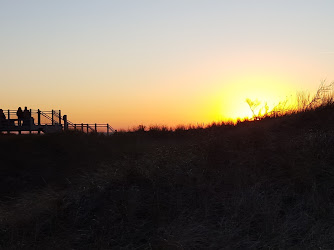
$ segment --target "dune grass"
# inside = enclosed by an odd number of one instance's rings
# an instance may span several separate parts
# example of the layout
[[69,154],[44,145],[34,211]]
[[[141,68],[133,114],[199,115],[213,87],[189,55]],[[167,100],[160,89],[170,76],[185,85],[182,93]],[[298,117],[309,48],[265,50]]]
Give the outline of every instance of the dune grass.
[[259,120],[236,123],[213,123],[209,126],[197,128],[185,127],[170,129],[158,126],[129,132],[119,132],[112,136],[86,135],[74,132],[55,135],[0,135],[1,162],[0,169],[0,248],[9,249],[161,249],[312,248],[332,249],[334,244],[334,108],[332,101],[324,101],[301,110],[280,115],[267,115]]

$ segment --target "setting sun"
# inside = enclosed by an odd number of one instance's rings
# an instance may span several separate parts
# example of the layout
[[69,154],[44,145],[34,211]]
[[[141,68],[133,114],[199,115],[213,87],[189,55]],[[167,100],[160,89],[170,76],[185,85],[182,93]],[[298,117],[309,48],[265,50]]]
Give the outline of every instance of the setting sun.
[[246,101],[247,98],[253,101],[258,101],[260,104],[257,110],[258,112],[260,108],[263,108],[262,113],[263,113],[266,103],[270,111],[281,102],[288,101],[289,106],[293,104],[295,100],[295,95],[297,90],[293,88],[291,84],[287,83],[285,80],[278,77],[262,76],[249,76],[244,76],[246,77],[232,79],[230,83],[223,88],[222,105],[221,112],[224,120],[241,118],[239,119],[247,118],[251,118],[253,115],[249,106]]

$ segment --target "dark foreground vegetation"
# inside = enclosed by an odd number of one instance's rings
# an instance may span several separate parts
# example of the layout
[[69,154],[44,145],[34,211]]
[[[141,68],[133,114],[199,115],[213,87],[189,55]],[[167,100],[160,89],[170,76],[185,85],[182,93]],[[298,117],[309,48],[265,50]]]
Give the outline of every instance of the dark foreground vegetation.
[[162,129],[117,134],[113,136],[84,135],[75,133],[52,135],[0,135],[1,160],[0,175],[0,248],[7,249],[210,249],[259,248],[314,248],[329,249],[334,247],[334,105],[328,104],[318,108],[277,118],[266,118],[259,121],[240,123],[236,125],[214,125],[204,129],[178,130],[174,132]]

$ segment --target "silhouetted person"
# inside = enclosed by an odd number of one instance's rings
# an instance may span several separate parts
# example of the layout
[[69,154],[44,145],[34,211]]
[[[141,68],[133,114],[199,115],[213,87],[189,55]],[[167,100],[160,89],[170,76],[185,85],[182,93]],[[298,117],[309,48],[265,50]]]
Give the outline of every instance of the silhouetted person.
[[30,123],[34,121],[33,120],[31,116],[31,113],[27,108],[26,106],[23,112],[23,126],[29,126],[32,124]]
[[22,124],[23,116],[24,114],[21,108],[22,107],[19,107],[16,113],[18,118],[18,125],[21,126]]
[[2,109],[0,109],[0,127],[4,126],[6,123],[6,117]]

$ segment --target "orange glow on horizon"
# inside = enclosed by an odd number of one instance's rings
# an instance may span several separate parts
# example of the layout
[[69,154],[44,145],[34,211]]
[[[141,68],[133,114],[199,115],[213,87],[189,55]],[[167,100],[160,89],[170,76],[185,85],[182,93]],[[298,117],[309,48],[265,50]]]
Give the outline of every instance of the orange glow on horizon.
[[[294,84],[286,79],[277,77],[265,76],[249,75],[232,79],[224,79],[221,85],[218,80],[213,80],[215,87],[185,95],[183,91],[176,91],[180,87],[167,89],[164,96],[157,97],[154,88],[147,97],[138,95],[128,96],[127,102],[123,102],[121,107],[113,108],[106,110],[106,106],[114,107],[110,104],[96,104],[92,107],[88,105],[82,109],[75,108],[66,110],[69,115],[70,120],[81,122],[81,121],[93,123],[97,121],[104,123],[109,123],[117,129],[130,129],[142,124],[147,127],[156,125],[161,126],[175,127],[179,125],[195,125],[199,124],[206,125],[213,122],[228,121],[235,121],[238,119],[252,118],[254,116],[245,100],[248,98],[253,101],[258,100],[260,103],[259,108],[263,107],[267,103],[270,112],[277,104],[288,99],[290,105],[294,103],[297,89]],[[123,101],[119,98],[112,100],[120,103]]]

